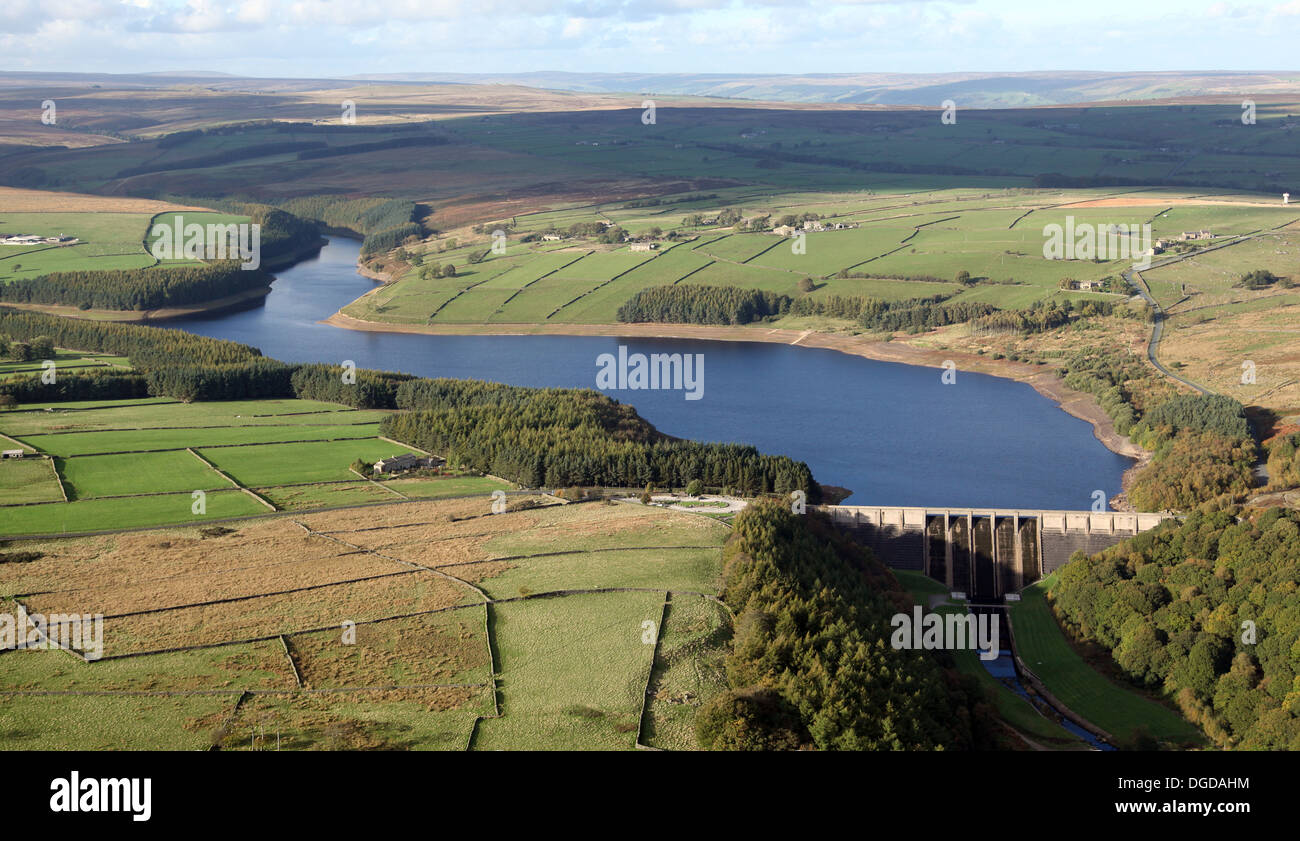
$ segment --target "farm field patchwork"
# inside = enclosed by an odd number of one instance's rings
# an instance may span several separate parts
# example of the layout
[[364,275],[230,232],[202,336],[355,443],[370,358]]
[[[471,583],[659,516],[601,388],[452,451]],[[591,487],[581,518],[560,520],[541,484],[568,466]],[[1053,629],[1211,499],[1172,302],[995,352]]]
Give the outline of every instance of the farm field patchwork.
[[[460,499],[313,513],[262,520],[12,544],[35,559],[0,566],[0,597],[36,612],[104,613],[103,658],[87,660],[54,650],[0,652],[0,728],[7,748],[299,749],[360,748],[464,750],[468,747],[633,748],[666,592],[681,580],[716,588],[725,528],[693,515],[631,505],[557,504],[553,499],[512,497],[507,513],[492,516],[485,500]],[[694,748],[688,717],[721,684],[720,659],[730,623],[716,601],[675,593],[681,607],[666,626],[661,680],[665,721],[650,743],[677,749]],[[611,579],[645,584],[644,592],[598,592],[580,567],[572,579],[554,581],[571,595],[489,603],[481,590],[502,574],[538,574],[514,561],[480,565],[508,547],[544,549],[568,532],[609,566]],[[668,549],[695,542],[713,549],[692,554],[673,580],[641,580],[645,557],[615,548],[655,545]],[[447,546],[441,557],[427,550]]]
[[[58,372],[74,371],[78,373],[84,373],[90,369],[124,370],[129,367],[129,361],[124,357],[107,354],[87,353],[57,349],[52,361],[55,363],[56,377]],[[44,360],[35,359],[28,361],[12,361],[0,362],[0,381],[23,375],[40,374],[47,370]]]
[[[798,296],[800,279],[813,278],[816,297],[858,295],[894,301],[945,294],[955,301],[982,301],[1001,308],[1024,308],[1043,301],[1124,300],[1125,295],[1062,290],[1062,280],[1097,281],[1116,277],[1136,259],[1044,259],[1047,226],[1151,224],[1153,238],[1177,237],[1185,230],[1212,226],[1219,242],[1294,222],[1294,214],[1285,207],[1265,205],[1256,195],[1149,190],[1134,198],[1130,189],[990,189],[980,192],[961,187],[897,192],[756,193],[735,189],[692,201],[692,194],[662,197],[664,209],[630,209],[606,205],[533,214],[518,219],[505,255],[485,253],[482,245],[460,237],[449,250],[444,240],[425,245],[422,258],[466,266],[462,277],[421,279],[414,270],[343,308],[346,314],[366,320],[435,325],[615,323],[619,307],[643,288],[677,283],[733,286]],[[688,223],[687,212],[710,218],[725,208],[738,208],[748,219],[819,214],[826,225],[849,224],[846,229],[807,232],[801,240],[760,232]],[[570,236],[559,243],[515,241],[575,223],[614,222],[635,236],[654,226],[663,228],[658,250],[646,253]],[[965,270],[975,283],[966,289],[952,280]]]
[[[22,447],[40,458],[11,459],[0,465],[0,535],[90,531],[181,523],[269,513],[465,495],[489,496],[493,490],[509,490],[512,484],[488,477],[451,474],[388,479],[378,484],[351,471],[358,458],[367,463],[412,450],[378,438],[379,420],[390,412],[352,409],[339,405],[306,400],[259,400],[195,403],[145,399],[34,406],[28,403],[0,414],[0,432],[9,437],[4,448]],[[70,501],[65,502],[51,467],[51,458]]]

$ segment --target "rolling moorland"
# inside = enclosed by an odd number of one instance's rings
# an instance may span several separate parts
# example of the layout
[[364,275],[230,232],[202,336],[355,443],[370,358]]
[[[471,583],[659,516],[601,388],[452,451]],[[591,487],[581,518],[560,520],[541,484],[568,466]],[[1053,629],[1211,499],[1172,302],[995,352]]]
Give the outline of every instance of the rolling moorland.
[[[1053,693],[1126,745],[1300,746],[1293,645],[1300,622],[1272,602],[1298,585],[1287,533],[1300,487],[1300,356],[1295,353],[1300,206],[1280,197],[1300,180],[1295,97],[1258,93],[1256,124],[1242,124],[1241,96],[990,111],[960,108],[950,124],[935,109],[794,105],[662,97],[648,123],[639,96],[411,84],[275,85],[68,81],[56,92],[9,74],[0,137],[0,234],[72,235],[76,245],[0,246],[1,305],[92,321],[148,321],[265,292],[269,277],[213,295],[197,262],[154,260],[148,231],[154,221],[261,222],[280,260],[311,252],[322,232],[364,237],[361,268],[381,284],[333,317],[340,328],[433,332],[539,332],[690,336],[790,342],[924,365],[940,362],[1023,379],[1091,422],[1111,448],[1142,457],[1116,506],[1199,512],[1193,551],[1180,535],[1140,539],[1029,590],[1012,618]],[[3,476],[7,536],[172,524],[179,530],[12,543],[5,593],[38,610],[71,604],[39,598],[61,563],[120,574],[65,589],[99,591],[129,659],[82,664],[59,652],[0,656],[0,669],[57,661],[56,673],[12,675],[21,692],[46,691],[68,675],[79,686],[127,662],[141,671],[87,690],[123,706],[123,728],[139,711],[126,691],[222,687],[223,694],[147,703],[161,725],[136,731],[137,745],[265,747],[272,727],[293,747],[1077,747],[1077,741],[963,657],[936,663],[965,676],[954,691],[918,662],[916,709],[959,705],[963,723],[947,730],[925,716],[881,730],[845,688],[884,663],[844,656],[821,662],[830,682],[816,690],[800,644],[819,652],[843,610],[878,618],[885,602],[907,603],[899,585],[863,558],[832,536],[759,505],[723,554],[726,529],[709,518],[586,501],[573,508],[513,488],[644,484],[612,469],[574,466],[545,433],[551,396],[493,395],[537,407],[504,451],[457,430],[479,410],[464,391],[436,406],[398,401],[398,381],[375,372],[368,397],[334,393],[271,360],[204,347],[186,369],[120,334],[7,316],[0,389],[17,403],[0,417],[0,432],[36,457]],[[656,522],[655,535],[558,563],[519,563],[547,581],[514,575],[518,545],[471,558],[460,544],[438,564],[360,542],[347,556],[431,578],[380,599],[418,617],[375,618],[364,656],[324,671],[319,661],[339,658],[329,630],[351,615],[351,580],[289,581],[321,596],[318,613],[274,621],[272,570],[221,566],[160,577],[195,582],[200,591],[121,594],[138,565],[175,542],[256,556],[257,546],[362,540],[354,519],[401,518],[418,543],[464,517],[481,517],[504,488],[534,529],[583,511]],[[746,452],[662,451],[651,435],[611,425],[596,407],[581,459],[634,446],[659,487],[682,488],[692,479],[746,496],[817,487],[805,467]],[[1130,259],[1044,260],[1046,228],[1050,225],[1148,225],[1160,251],[1139,271]],[[547,660],[548,638],[567,622],[583,627],[620,677],[588,687],[576,666]],[[450,458],[438,475],[375,481],[364,463],[418,447]],[[746,575],[770,576],[827,625],[783,626],[782,605],[750,597]],[[229,576],[244,582],[230,629],[202,619]],[[848,564],[834,604],[808,591],[810,557],[824,570]],[[4,731],[35,746],[65,733],[12,712]],[[193,610],[201,617],[170,638],[135,616]],[[1274,535],[1279,551],[1262,559],[1240,550],[1243,529]],[[1268,617],[1259,651],[1234,639],[1234,621]],[[411,632],[430,635],[436,664],[402,651]],[[1131,581],[1132,594],[1097,596],[1082,570],[1104,582]],[[642,590],[541,600],[538,593],[628,586]],[[41,360],[59,366],[60,400],[41,390]],[[32,98],[59,101],[59,126],[42,126]],[[667,616],[647,660],[641,622]],[[338,125],[338,101],[356,100],[357,125]],[[439,567],[486,563],[481,579]],[[803,549],[770,554],[769,535]],[[716,529],[697,544],[673,531]],[[759,571],[721,564],[738,552]],[[206,493],[206,513],[191,510],[193,490]],[[351,689],[385,700],[359,706]],[[367,583],[380,571],[340,571]],[[143,653],[198,645],[186,654]]]

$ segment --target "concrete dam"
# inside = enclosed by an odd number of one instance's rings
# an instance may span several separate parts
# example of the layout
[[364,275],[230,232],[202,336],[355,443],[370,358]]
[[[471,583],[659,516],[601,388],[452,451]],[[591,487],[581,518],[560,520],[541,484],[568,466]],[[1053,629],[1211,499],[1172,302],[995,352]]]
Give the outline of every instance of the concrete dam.
[[999,600],[1063,566],[1076,551],[1092,554],[1160,524],[1175,515],[1142,513],[853,506],[818,506],[835,524],[850,532],[857,541],[871,548],[878,559],[893,568],[919,571],[957,591],[965,592],[973,600]]

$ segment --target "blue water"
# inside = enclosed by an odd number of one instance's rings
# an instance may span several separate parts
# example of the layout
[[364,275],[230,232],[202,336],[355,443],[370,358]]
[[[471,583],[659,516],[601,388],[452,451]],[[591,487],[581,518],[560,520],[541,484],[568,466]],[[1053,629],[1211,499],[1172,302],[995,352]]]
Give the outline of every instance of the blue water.
[[943,385],[940,369],[873,361],[832,351],[760,343],[549,336],[438,336],[350,331],[317,323],[374,286],[355,272],[358,243],[337,237],[317,257],[280,272],[265,303],[252,309],[174,322],[170,325],[195,333],[247,343],[280,360],[337,363],[352,359],[358,367],[402,371],[419,375],[485,379],[523,386],[596,387],[597,357],[626,344],[629,353],[699,353],[704,355],[704,398],[686,401],[683,391],[614,390],[609,396],[631,404],[660,430],[674,436],[709,441],[739,441],[807,462],[820,483],[851,488],[850,504],[1061,509],[1088,509],[1096,489],[1113,496],[1130,461],[1106,449],[1095,437],[1089,424],[1066,414],[1027,385],[981,374],[958,372],[955,384]]
[[[1031,705],[1030,697],[1020,680],[1011,654],[1003,650],[994,660],[985,660],[981,658],[981,662],[988,672]],[[1105,751],[1114,751],[1115,747],[1102,740],[1067,718],[1061,717],[1058,722],[1063,728],[1081,739],[1095,749]]]

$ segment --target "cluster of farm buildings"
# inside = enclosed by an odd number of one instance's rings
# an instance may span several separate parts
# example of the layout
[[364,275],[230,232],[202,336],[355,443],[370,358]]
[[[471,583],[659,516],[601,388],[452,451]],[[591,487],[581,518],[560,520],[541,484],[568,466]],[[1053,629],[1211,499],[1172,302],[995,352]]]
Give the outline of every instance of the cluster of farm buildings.
[[8,235],[0,238],[0,245],[26,245],[74,243],[78,240],[74,237],[70,237],[61,234],[57,236],[25,235]]
[[853,222],[824,222],[817,220],[805,220],[800,227],[785,225],[780,225],[771,229],[771,233],[780,236],[790,236],[799,231],[808,232],[821,232],[833,230],[843,230],[859,228],[859,223]]
[[445,463],[445,459],[435,456],[418,456],[414,454],[407,453],[379,460],[373,465],[374,473],[379,474],[387,474],[398,473],[416,469],[441,467]]

